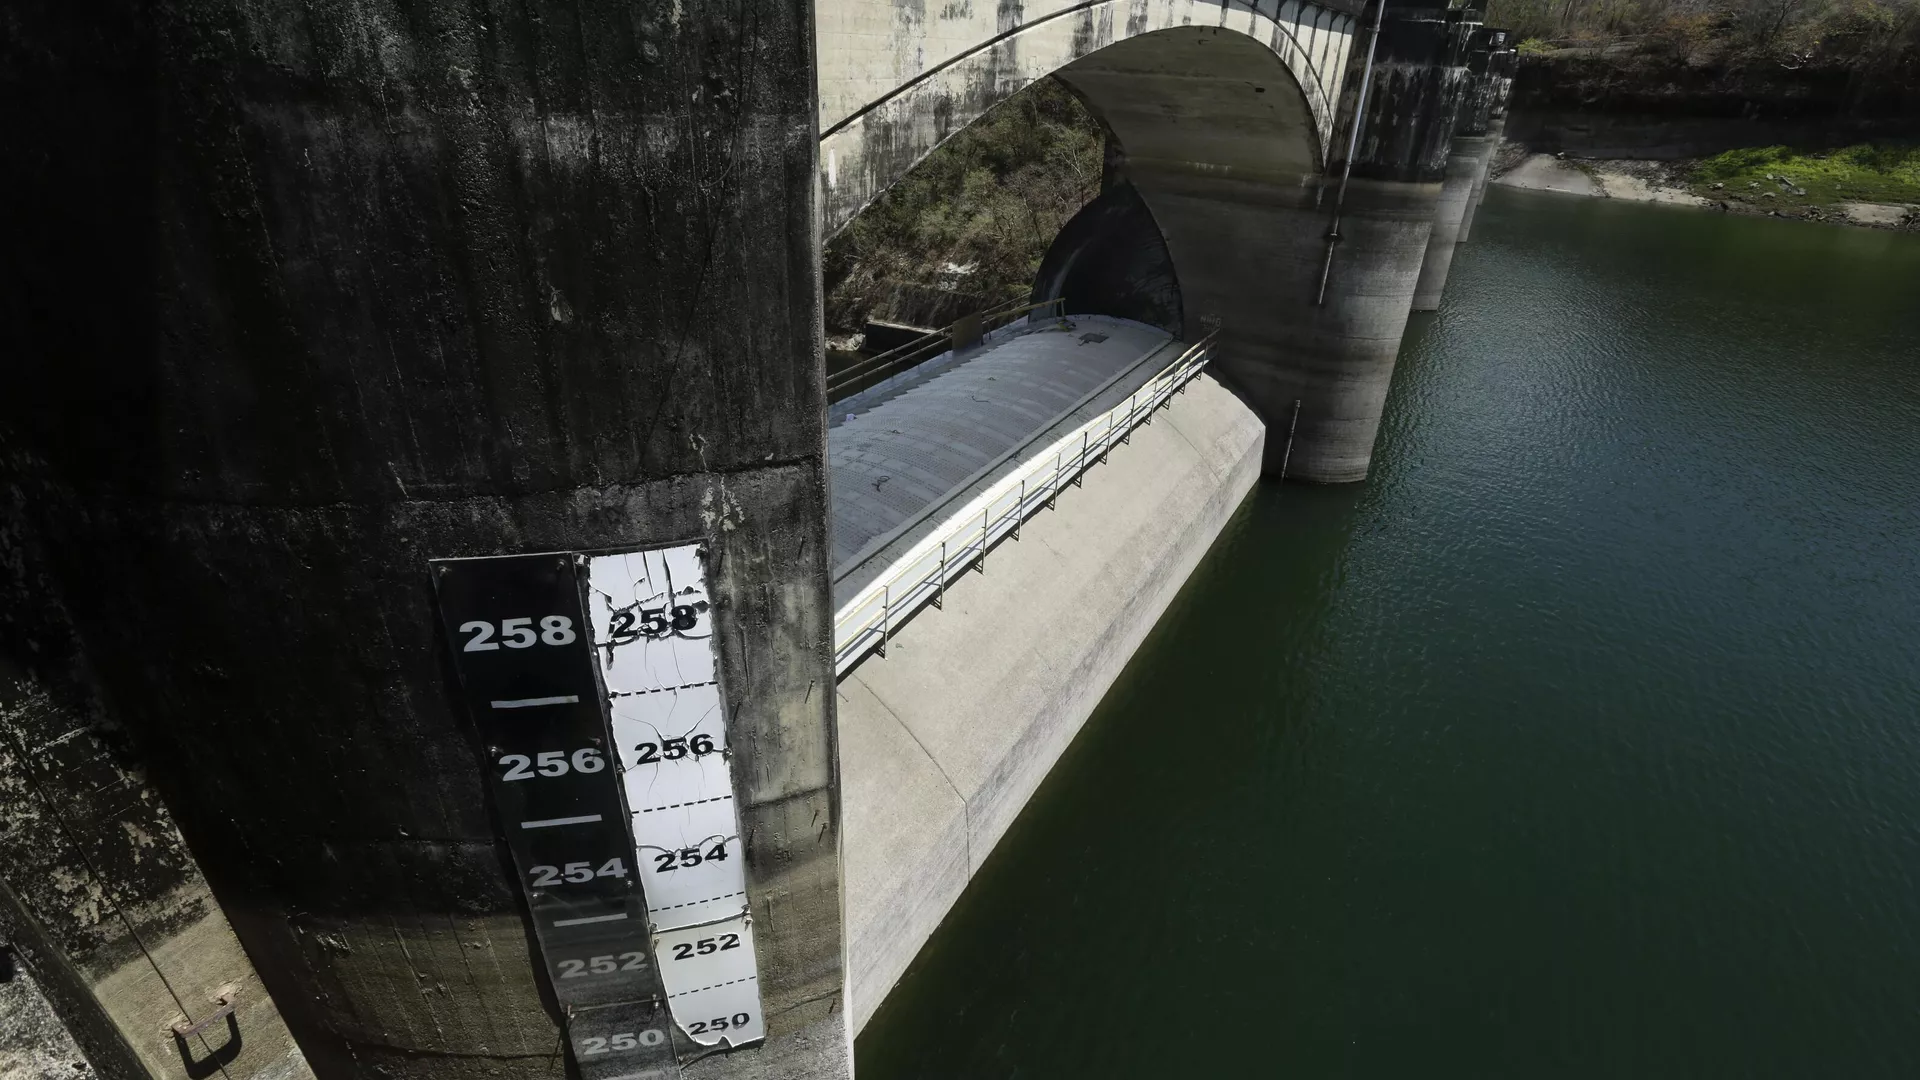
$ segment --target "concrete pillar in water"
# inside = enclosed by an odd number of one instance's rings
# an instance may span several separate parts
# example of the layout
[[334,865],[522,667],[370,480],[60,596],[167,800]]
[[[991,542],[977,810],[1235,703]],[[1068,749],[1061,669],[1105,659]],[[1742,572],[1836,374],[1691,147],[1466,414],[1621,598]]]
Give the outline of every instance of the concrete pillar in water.
[[[1333,147],[1345,159],[1350,123],[1361,123],[1349,180],[1342,184],[1342,161],[1322,162],[1313,122],[1290,78],[1258,44],[1189,30],[1144,36],[1100,50],[1060,72],[1113,132],[1125,154],[1124,172],[1153,214],[1174,264],[1188,336],[1217,319],[1222,337],[1217,371],[1259,411],[1271,428],[1265,447],[1267,473],[1317,482],[1353,482],[1365,476],[1445,171],[1457,112],[1466,90],[1466,47],[1480,13],[1436,4],[1387,6],[1362,117],[1354,118],[1367,57],[1366,41],[1356,43]],[[1205,94],[1204,111],[1169,98]]]
[[1507,108],[1517,56],[1509,30],[1493,29],[1488,31],[1490,48],[1485,79],[1487,108],[1485,156],[1480,164],[1466,211],[1459,229],[1458,242],[1465,243],[1470,238],[1473,219],[1484,196],[1494,159],[1502,144]]
[[1439,307],[1462,223],[1471,201],[1475,180],[1479,174],[1484,157],[1485,136],[1461,136],[1452,141],[1445,176],[1411,306],[1412,311],[1436,311]]
[[[768,1043],[689,1066],[687,1076],[846,1076],[826,518],[811,9],[807,4],[476,6],[413,0],[375,9],[345,0],[200,0],[107,13],[37,4],[18,23],[30,96],[8,128],[33,147],[13,253],[21,312],[4,330],[21,369],[0,418],[7,486],[26,491],[0,542],[31,537],[34,575],[72,616],[100,694],[124,721],[215,895],[320,1080],[563,1077],[570,1054],[484,781],[495,764],[460,703],[428,573],[428,559],[703,541],[711,551],[713,608]],[[0,611],[28,599],[5,585]]]
[[1414,311],[1438,310],[1456,246],[1475,192],[1483,183],[1494,143],[1488,134],[1493,90],[1487,65],[1496,37],[1504,40],[1505,32],[1482,27],[1472,36],[1468,54],[1469,89],[1460,111],[1457,132],[1451,145],[1446,174],[1412,304]]

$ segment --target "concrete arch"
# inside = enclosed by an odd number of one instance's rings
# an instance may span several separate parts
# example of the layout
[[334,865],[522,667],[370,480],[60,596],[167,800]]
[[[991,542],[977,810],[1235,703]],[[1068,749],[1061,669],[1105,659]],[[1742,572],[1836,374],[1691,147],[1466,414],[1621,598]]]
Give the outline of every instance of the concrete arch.
[[1356,24],[1346,0],[1327,5],[1289,0],[998,0],[992,12],[976,0],[950,0],[935,14],[928,0],[830,0],[818,8],[821,202],[824,234],[834,234],[941,142],[1033,81],[1093,57],[1114,44],[1158,34],[1152,49],[1132,49],[1134,74],[1182,81],[1179,94],[1162,87],[1157,97],[1176,104],[1184,95],[1207,103],[1188,114],[1219,138],[1237,129],[1241,139],[1263,125],[1272,131],[1285,168],[1297,173],[1313,172],[1325,158]]

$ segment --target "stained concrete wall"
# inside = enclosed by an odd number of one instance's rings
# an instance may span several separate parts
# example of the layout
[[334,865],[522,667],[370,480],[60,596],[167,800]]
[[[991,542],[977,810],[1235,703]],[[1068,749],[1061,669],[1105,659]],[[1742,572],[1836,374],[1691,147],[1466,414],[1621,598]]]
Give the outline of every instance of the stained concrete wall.
[[1434,218],[1411,306],[1413,311],[1434,311],[1439,308],[1462,225],[1472,200],[1474,190],[1490,157],[1491,138],[1464,136],[1454,138],[1440,195],[1435,205]]
[[[124,732],[63,710],[46,690],[0,662],[0,886],[12,897],[12,912],[0,912],[0,939],[40,937],[43,978],[64,975],[75,984],[66,990],[89,1001],[61,1000],[61,1011],[88,1045],[87,1057],[104,1076],[135,1070],[156,1080],[196,1080],[217,1067],[234,1080],[309,1080],[313,1075],[157,794],[130,753]],[[172,1027],[212,1019],[216,1022],[189,1038],[174,1038]],[[230,1021],[215,1020],[225,1001],[234,1005]],[[55,962],[68,970],[56,974],[43,968]],[[0,1029],[0,1045],[17,1032]]]
[[1334,140],[1339,156],[1323,167],[1254,163],[1245,145],[1273,146],[1281,133],[1247,125],[1238,142],[1206,139],[1192,130],[1205,124],[1182,115],[1171,92],[1128,77],[1132,68],[1172,61],[1168,48],[1142,57],[1130,41],[1089,57],[1060,73],[1111,127],[1125,151],[1123,171],[1143,196],[1164,232],[1179,278],[1188,326],[1211,315],[1222,323],[1220,371],[1276,429],[1289,423],[1298,402],[1298,425],[1291,454],[1278,438],[1267,443],[1268,471],[1317,482],[1350,482],[1366,476],[1397,352],[1426,250],[1465,79],[1465,45],[1477,17],[1436,4],[1389,6],[1364,112],[1359,97],[1361,55],[1345,80],[1341,123],[1360,125],[1350,183],[1339,175],[1347,136]]
[[[1484,134],[1486,141],[1481,162],[1467,208],[1459,229],[1458,243],[1466,243],[1470,238],[1473,220],[1484,195],[1494,161],[1504,139],[1517,56],[1511,31],[1492,27],[1488,32],[1490,36],[1490,48],[1484,81],[1471,118],[1462,128],[1469,134]],[[1479,106],[1483,103],[1486,112],[1482,117]]]
[[1460,105],[1441,194],[1412,306],[1415,311],[1438,310],[1457,244],[1464,239],[1475,200],[1483,186],[1498,139],[1490,134],[1493,109],[1501,87],[1501,77],[1493,68],[1494,57],[1505,52],[1509,32],[1496,28],[1480,27],[1470,39],[1467,64],[1468,83],[1465,98]]
[[[1299,402],[1297,440],[1290,457],[1281,439],[1267,443],[1268,470],[1320,483],[1364,478],[1431,226],[1465,77],[1466,15],[1433,5],[1391,8],[1354,159],[1354,180],[1346,184],[1311,137],[1311,102],[1272,53],[1239,36],[1200,30],[1167,31],[1121,42],[1077,61],[1058,73],[1106,124],[1121,151],[1119,170],[1141,194],[1162,232],[1177,275],[1188,328],[1216,319],[1222,329],[1219,370],[1277,430],[1289,424]],[[1362,57],[1345,77],[1344,117],[1353,122]]]
[[[0,955],[0,1080],[43,1080],[58,1077],[80,1080],[88,1075],[89,1062],[27,969],[8,956]],[[0,940],[0,951],[5,949],[5,942]]]
[[767,1049],[706,1060],[697,1072],[722,1075],[805,1044],[845,1075],[826,515],[811,4],[762,0],[723,5],[466,5],[442,0],[271,2],[173,0],[106,8],[35,2],[11,12],[6,125],[19,152],[0,350],[19,361],[0,405],[0,480],[77,630],[93,669],[267,987],[322,1078],[560,1077],[566,1069],[559,1020],[534,965],[520,894],[482,784],[488,757],[457,702],[427,573],[428,558],[706,540],[725,683],[736,693],[729,731],[771,1039]]
[[[819,6],[821,164],[826,232],[836,232],[946,138],[1035,80],[1115,43],[1177,28],[1210,29],[1247,37],[1278,58],[1283,74],[1264,76],[1263,83],[1287,78],[1306,101],[1309,138],[1325,151],[1354,38],[1354,19],[1362,4],[1346,0],[1307,5],[1295,0],[1109,0],[1089,4],[1066,0],[934,5],[910,0],[824,0]],[[1180,107],[1186,116],[1205,117],[1209,109],[1197,96]],[[1199,93],[1210,68],[1204,65],[1185,72]]]
[[[106,1077],[128,1074],[160,1080],[194,1080],[218,1067],[232,1080],[304,1080],[312,1075],[275,1004],[220,908],[163,800],[136,742],[105,695],[33,533],[18,526],[32,518],[27,489],[17,484],[1,490],[0,565],[0,593],[12,601],[0,610],[0,895],[0,940],[13,939],[93,1068]],[[225,1002],[234,1005],[229,1018],[189,1037],[175,1038],[172,1028],[217,1018]]]
[[855,1029],[864,1025],[1086,720],[1259,476],[1265,430],[1253,411],[1204,374],[1084,480],[987,557],[985,573],[948,588],[943,609],[925,611],[892,637],[886,658],[870,657],[840,682],[838,694],[845,786],[850,1008]]
[[1037,271],[1030,298],[1034,304],[1059,298],[1063,314],[1098,314],[1133,320],[1162,328],[1177,338],[1182,334],[1183,306],[1177,277],[1164,239],[1151,211],[1130,184],[1122,180],[1110,186],[1075,215],[1056,236]]

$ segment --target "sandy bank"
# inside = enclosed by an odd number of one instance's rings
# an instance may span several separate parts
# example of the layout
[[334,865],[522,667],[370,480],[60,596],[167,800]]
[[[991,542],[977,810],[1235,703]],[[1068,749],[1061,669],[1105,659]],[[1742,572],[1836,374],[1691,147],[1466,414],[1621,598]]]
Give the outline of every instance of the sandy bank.
[[1516,165],[1492,178],[1491,183],[1522,189],[1719,209],[1728,211],[1842,221],[1874,227],[1900,227],[1910,213],[1920,212],[1920,206],[1858,202],[1842,202],[1827,212],[1812,207],[1812,213],[1781,213],[1763,203],[1709,199],[1693,193],[1684,183],[1685,163],[1620,159],[1570,159],[1544,153],[1524,153]]
[[1490,181],[1504,186],[1591,196],[1704,207],[1715,204],[1690,192],[1670,178],[1671,168],[1664,163],[1650,161],[1567,159],[1544,153],[1534,153],[1527,156],[1515,167]]

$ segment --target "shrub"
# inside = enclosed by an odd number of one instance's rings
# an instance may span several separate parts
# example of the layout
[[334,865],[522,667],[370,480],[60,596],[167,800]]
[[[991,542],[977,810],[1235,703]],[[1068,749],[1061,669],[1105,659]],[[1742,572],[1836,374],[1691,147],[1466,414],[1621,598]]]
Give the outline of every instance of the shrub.
[[966,293],[963,307],[979,307],[1025,294],[1050,244],[1066,221],[1100,191],[1104,130],[1071,93],[1050,77],[1034,83],[947,140],[829,241],[823,254],[827,324],[832,330],[857,330],[868,317],[911,319],[927,317],[899,307],[903,302],[925,306],[930,293]]

